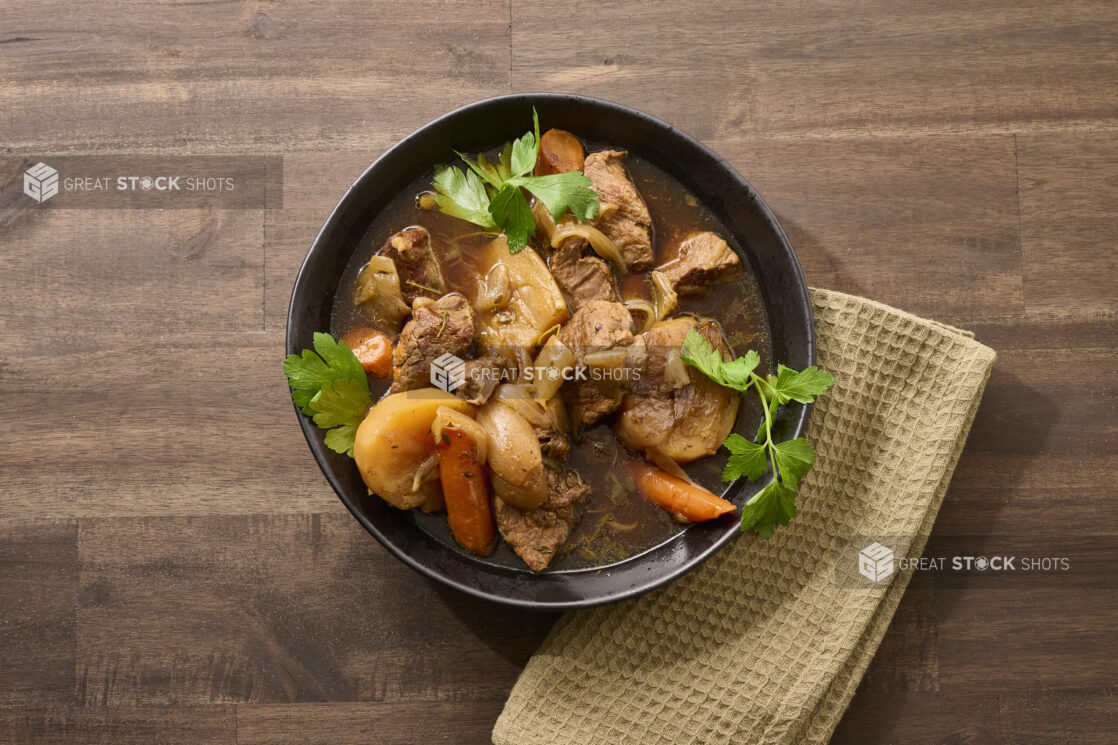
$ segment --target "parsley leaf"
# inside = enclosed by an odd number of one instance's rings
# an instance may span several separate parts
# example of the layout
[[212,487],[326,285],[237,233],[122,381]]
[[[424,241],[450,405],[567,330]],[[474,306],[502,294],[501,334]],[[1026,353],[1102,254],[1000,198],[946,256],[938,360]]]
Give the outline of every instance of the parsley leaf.
[[471,222],[484,228],[493,229],[497,227],[489,213],[490,200],[482,179],[472,170],[464,172],[458,168],[450,166],[436,167],[433,183],[436,193],[435,200],[440,211],[451,216]]
[[530,206],[520,188],[507,182],[492,199],[489,210],[495,222],[503,226],[508,242],[510,253],[516,254],[527,245],[528,239],[534,232],[535,225]]
[[807,474],[814,462],[816,457],[815,451],[803,437],[774,444],[774,451],[781,482],[789,488],[794,490],[801,479]]
[[356,431],[358,425],[350,423],[338,426],[328,430],[326,433],[324,441],[327,446],[339,454],[343,453],[352,458]]
[[528,132],[513,143],[511,154],[511,176],[515,178],[526,175],[534,169],[538,155],[539,143],[540,138],[538,116],[533,107],[533,132]]
[[555,220],[559,220],[569,211],[579,220],[586,221],[595,217],[599,210],[598,195],[590,188],[593,182],[579,171],[541,176],[531,176],[539,154],[540,138],[538,115],[533,108],[533,130],[505,145],[495,165],[481,153],[475,161],[455,151],[468,168],[464,170],[451,166],[437,166],[434,181],[436,205],[443,213],[471,222],[485,229],[502,229],[507,236],[511,254],[522,250],[537,229],[524,191],[529,192],[545,205]]
[[304,350],[301,355],[290,355],[284,360],[283,367],[292,389],[292,399],[304,414],[312,417],[316,425],[328,431],[325,438],[326,445],[336,452],[352,456],[353,446],[356,429],[372,402],[366,374],[359,360],[344,342],[335,341],[328,333],[314,333],[314,351]]
[[741,530],[751,529],[764,538],[771,537],[775,524],[786,525],[796,515],[795,496],[797,486],[813,465],[817,454],[806,439],[800,438],[784,442],[774,442],[772,438],[772,422],[779,407],[790,402],[811,403],[835,382],[830,374],[814,366],[799,372],[780,364],[777,375],[760,376],[755,371],[761,362],[758,353],[752,350],[729,362],[697,330],[692,329],[685,338],[681,358],[721,385],[742,392],[752,390],[760,397],[765,418],[753,443],[738,434],[731,434],[722,445],[731,451],[722,475],[727,482],[744,477],[754,482],[772,467],[774,479],[750,499],[742,511]]
[[323,429],[328,429],[358,420],[363,416],[369,404],[370,396],[367,386],[357,380],[338,380],[329,387],[324,387],[311,401],[310,407],[315,411],[313,418],[317,426]]
[[767,539],[772,536],[775,524],[787,525],[796,514],[795,497],[795,490],[787,487],[779,481],[773,480],[750,499],[742,509],[742,529],[752,529],[760,536]]
[[782,404],[790,400],[806,404],[814,401],[815,397],[826,391],[833,384],[834,380],[832,375],[813,366],[809,367],[802,371],[797,372],[780,364],[775,387]]
[[754,443],[735,433],[730,435],[723,444],[731,453],[723,473],[723,481],[729,482],[744,476],[751,481],[758,479],[769,467],[767,452],[764,446]]
[[599,206],[597,194],[589,188],[594,183],[580,171],[574,171],[547,175],[525,179],[523,186],[547,207],[554,220],[559,221],[569,209],[577,219],[584,222],[597,216]]

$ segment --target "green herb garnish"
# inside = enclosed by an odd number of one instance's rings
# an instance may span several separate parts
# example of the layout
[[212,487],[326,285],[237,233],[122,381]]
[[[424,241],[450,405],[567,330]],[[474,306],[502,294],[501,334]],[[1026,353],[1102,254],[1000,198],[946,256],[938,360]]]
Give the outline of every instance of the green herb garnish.
[[360,362],[345,342],[336,341],[327,333],[315,333],[313,340],[314,351],[304,350],[301,355],[289,355],[283,363],[284,371],[288,378],[294,403],[321,428],[327,430],[324,443],[336,452],[352,457],[356,430],[372,402],[367,376]]
[[524,190],[532,194],[546,206],[554,221],[558,221],[569,211],[579,220],[584,222],[598,215],[599,205],[597,194],[590,188],[593,182],[580,171],[538,176],[530,176],[538,157],[540,138],[538,116],[533,108],[533,131],[504,146],[497,164],[490,164],[482,154],[474,162],[461,153],[455,152],[469,168],[465,170],[451,166],[436,166],[433,184],[436,191],[435,201],[441,212],[488,229],[501,229],[506,235],[511,253],[516,253],[526,246],[529,238],[535,235],[536,227]]
[[778,408],[792,401],[808,404],[834,384],[834,376],[814,366],[798,372],[783,365],[778,365],[778,374],[761,377],[755,371],[761,360],[758,353],[752,350],[728,363],[697,330],[693,329],[687,335],[680,357],[721,385],[744,393],[751,389],[760,397],[765,416],[754,443],[736,433],[730,435],[723,444],[731,453],[722,475],[723,481],[729,482],[744,476],[754,482],[771,468],[774,475],[773,481],[751,498],[742,510],[741,530],[753,529],[761,537],[771,537],[776,522],[785,525],[796,515],[795,497],[797,486],[813,465],[817,453],[804,438],[777,443],[772,440],[772,423]]

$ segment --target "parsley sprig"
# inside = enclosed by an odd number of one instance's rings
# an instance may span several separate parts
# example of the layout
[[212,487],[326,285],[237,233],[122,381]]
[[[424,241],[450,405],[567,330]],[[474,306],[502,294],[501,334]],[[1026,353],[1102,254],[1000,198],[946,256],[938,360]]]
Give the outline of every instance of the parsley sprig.
[[336,452],[352,457],[356,430],[372,402],[367,376],[359,360],[348,346],[325,333],[315,333],[313,340],[314,351],[304,349],[301,355],[289,355],[282,366],[288,378],[294,403],[322,429],[326,429],[325,444]]
[[817,454],[805,438],[798,438],[784,442],[774,442],[772,435],[773,421],[779,407],[793,401],[808,404],[833,385],[834,377],[813,365],[799,372],[780,364],[776,375],[759,376],[755,371],[760,363],[760,356],[754,349],[728,363],[697,330],[692,329],[686,337],[681,358],[721,385],[744,393],[753,390],[760,398],[764,411],[764,420],[753,442],[734,432],[722,444],[731,452],[723,473],[723,481],[730,482],[742,477],[755,481],[772,468],[774,476],[771,482],[749,500],[742,510],[741,530],[754,530],[761,537],[770,538],[776,524],[786,525],[796,515],[795,494],[799,483],[813,465]]
[[533,108],[533,131],[504,146],[496,164],[489,163],[482,153],[475,161],[455,151],[469,168],[465,170],[452,166],[436,166],[433,184],[436,191],[435,201],[441,212],[488,229],[502,229],[506,236],[511,254],[520,251],[535,234],[536,227],[524,190],[528,191],[546,206],[554,220],[559,221],[569,210],[579,221],[586,221],[598,215],[599,205],[597,194],[590,188],[593,182],[580,171],[536,176],[529,175],[535,167],[539,151],[540,137],[538,117]]

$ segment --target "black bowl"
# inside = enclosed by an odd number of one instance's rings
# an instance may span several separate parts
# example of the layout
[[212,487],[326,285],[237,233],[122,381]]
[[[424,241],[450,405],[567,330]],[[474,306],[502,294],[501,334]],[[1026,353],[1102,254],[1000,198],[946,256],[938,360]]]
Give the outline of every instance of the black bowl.
[[[296,278],[288,318],[286,347],[289,354],[311,347],[313,332],[328,330],[334,293],[347,262],[376,215],[397,194],[436,163],[453,160],[452,150],[477,152],[521,136],[534,105],[544,126],[570,130],[591,141],[614,143],[668,171],[712,210],[734,235],[758,281],[769,320],[774,360],[801,369],[814,363],[814,333],[807,289],[798,261],[780,225],[761,197],[728,163],[699,142],[663,121],[622,105],[581,96],[554,94],[518,94],[487,99],[458,109],[421,128],[388,150],[349,188],[317,236]],[[413,514],[402,512],[369,495],[352,460],[325,447],[321,430],[296,410],[303,432],[323,473],[353,516],[394,555],[416,570],[457,590],[504,604],[546,610],[573,608],[612,602],[651,590],[689,572],[738,534],[738,513],[691,527],[661,545],[616,564],[590,569],[534,573],[477,558],[420,528]],[[807,407],[796,406],[782,412],[774,434],[779,441],[801,436],[807,417]],[[764,485],[738,481],[723,495],[740,506]]]

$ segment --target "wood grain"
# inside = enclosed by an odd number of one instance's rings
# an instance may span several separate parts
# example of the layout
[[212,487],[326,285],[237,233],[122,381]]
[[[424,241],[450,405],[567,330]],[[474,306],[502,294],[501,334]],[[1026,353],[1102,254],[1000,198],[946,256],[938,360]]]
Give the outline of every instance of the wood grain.
[[[444,603],[446,594],[387,554],[346,513],[287,516],[148,518],[83,521],[79,540],[82,604],[77,614],[79,698],[84,705],[128,706],[221,703],[291,703],[333,701],[500,701],[554,616],[499,610],[478,601]],[[485,644],[496,644],[498,657]]]
[[948,323],[962,323],[972,318],[1017,317],[1023,309],[1021,263],[1012,137],[940,137],[855,139],[785,142],[741,137],[711,142],[712,147],[735,166],[763,195],[784,226],[810,281],[816,285],[871,297],[917,314],[930,315]]
[[[39,515],[78,516],[286,513],[343,509],[305,449],[279,365],[284,353],[280,334],[258,330],[240,333],[178,330],[161,333],[109,332],[60,338],[28,338],[0,367],[8,424],[0,432],[0,446],[5,452],[5,496],[0,506],[0,523]],[[258,296],[254,324],[262,323]]]
[[1112,241],[1100,243],[1099,237],[1118,235],[1118,215],[1113,208],[1118,201],[1118,133],[1088,132],[1069,135],[1022,134],[1018,136],[1018,165],[1021,176],[1022,249],[1027,258],[1024,285],[1026,307],[1030,315],[1063,317],[1071,313],[1080,317],[1101,317],[1113,323],[1118,313],[1118,251]]
[[503,702],[495,701],[464,704],[460,702],[346,703],[314,704],[298,707],[249,705],[238,707],[238,745],[348,745],[355,742],[370,742],[379,745],[425,745],[436,742],[459,743],[471,745],[489,742],[489,734]]
[[233,707],[212,706],[127,708],[115,707],[64,708],[18,708],[0,710],[0,741],[32,745],[232,745],[236,742],[236,713]]
[[383,148],[450,108],[507,89],[509,56],[507,0],[485,0],[445,4],[424,14],[408,4],[351,0],[329,4],[240,2],[195,4],[151,1],[137,5],[118,1],[95,5],[81,3],[53,6],[46,20],[40,3],[10,2],[0,8],[0,28],[8,42],[0,45],[0,64],[6,84],[0,91],[0,110],[5,111],[5,146],[18,151],[159,152],[271,152]]
[[513,5],[512,84],[514,90],[561,90],[612,99],[655,114],[704,139],[761,136],[824,137],[921,131],[1004,131],[1059,124],[1112,124],[1118,105],[1113,93],[1118,81],[1118,62],[1112,54],[1118,35],[1118,8],[1107,2],[1053,3],[1040,0],[963,3],[874,2],[852,5],[806,1],[791,8],[765,2],[706,2],[699,4],[601,4],[582,0],[564,5],[564,18],[594,18],[577,33],[558,42],[554,3],[518,2]]
[[30,705],[72,704],[75,685],[76,640],[76,604],[78,588],[77,523],[59,521],[47,523],[39,522],[0,527],[0,637],[0,713],[12,706]]
[[1111,624],[1118,602],[1112,567],[1118,400],[1114,379],[1118,140],[1118,5],[1100,0],[960,3],[609,3],[489,0],[413,5],[388,2],[11,2],[0,3],[0,155],[4,182],[31,156],[70,153],[280,154],[284,159],[283,208],[262,210],[61,210],[14,195],[0,203],[0,554],[0,743],[485,743],[508,689],[555,619],[482,604],[425,581],[383,551],[344,511],[305,449],[278,366],[291,287],[306,250],[344,189],[391,143],[456,105],[512,90],[558,90],[602,96],[641,108],[701,137],[757,186],[786,227],[811,284],[865,295],[972,331],[1000,355],[929,545],[958,538],[976,552],[1040,544],[1100,563],[1068,580],[915,577],[832,743],[1100,744],[1118,736]]

